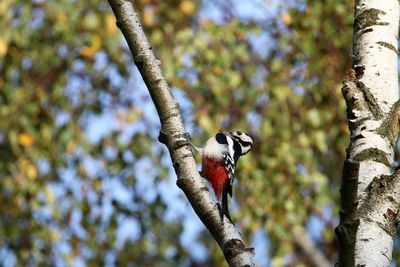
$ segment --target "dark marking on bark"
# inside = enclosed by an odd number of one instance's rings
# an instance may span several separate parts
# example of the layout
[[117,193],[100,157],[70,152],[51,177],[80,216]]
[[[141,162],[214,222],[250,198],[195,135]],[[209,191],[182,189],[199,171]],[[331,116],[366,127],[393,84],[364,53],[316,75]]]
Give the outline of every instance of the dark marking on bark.
[[[176,134],[172,136],[168,136],[161,130],[158,137],[159,142],[163,143],[164,144],[172,151],[173,151],[180,148],[184,146],[190,146],[190,142],[188,138],[188,134],[187,133],[181,134]],[[186,154],[181,157],[182,158],[186,157],[190,157],[193,155],[191,154]]]
[[166,146],[167,142],[167,135],[161,130],[158,137],[159,142],[165,144]]
[[371,32],[374,30],[371,28],[366,28],[368,29],[364,29],[362,32],[362,34],[369,33],[367,32]]
[[186,153],[188,154],[183,154],[185,155],[181,156],[181,159],[188,158],[190,158],[194,156],[190,153]]
[[389,220],[393,220],[393,222],[396,217],[397,215],[397,212],[394,211],[391,209],[389,207],[384,215],[385,218]]
[[134,61],[135,65],[137,65],[138,66],[143,64],[146,63],[147,59],[146,52],[142,52],[144,53],[139,54],[134,57]]
[[206,187],[202,187],[201,186],[200,191],[208,191],[208,188]]
[[391,178],[390,177],[392,176],[384,175],[379,175],[381,176],[374,177],[369,186],[368,185],[368,190],[374,194],[378,194],[377,195],[381,194],[381,192],[383,192],[387,186],[388,182]]
[[180,115],[179,110],[176,111],[178,112],[172,112],[168,113],[165,117],[161,118],[164,120],[168,120],[174,117],[179,117]]
[[380,135],[384,138],[388,138],[392,147],[394,148],[396,147],[396,143],[398,139],[399,134],[399,130],[400,108],[400,101],[397,101],[391,108],[391,109],[379,127],[375,131],[376,133]]
[[231,239],[230,241],[226,243],[225,248],[224,246],[225,255],[227,258],[231,258],[238,254],[238,251],[242,251],[246,248],[244,244],[241,240],[237,239]]
[[370,160],[384,164],[388,166],[390,166],[390,164],[387,157],[387,154],[383,151],[376,148],[371,148],[363,150],[361,153],[360,153],[355,156],[354,157],[353,159],[357,161],[361,161]]
[[173,166],[175,169],[179,168],[179,164],[180,166],[179,162],[175,162],[174,161]]
[[354,67],[354,71],[355,71],[356,78],[360,79],[363,75],[365,70],[365,65],[358,65]]
[[[359,213],[365,220],[373,222],[378,223],[383,230],[387,232],[390,236],[395,237],[397,230],[397,223],[398,205],[398,201],[393,198],[393,194],[395,194],[398,181],[399,172],[397,170],[394,174],[390,175],[381,175],[373,178],[368,188],[368,196],[359,209]],[[390,206],[385,210],[387,211],[382,210],[382,216],[384,220],[377,221],[373,220],[370,216],[371,211],[377,210],[377,206],[381,205],[385,198],[391,198]]]
[[355,136],[351,138],[351,142],[354,142],[359,139],[365,138],[362,134],[362,133],[357,134],[359,135],[355,135]]
[[382,26],[390,24],[387,22],[382,22],[379,17],[386,14],[387,13],[383,11],[378,9],[372,8],[371,9],[367,9],[361,12],[356,16],[354,24],[355,26],[355,31],[363,30],[370,27],[377,25],[381,25]]
[[357,87],[362,91],[366,105],[376,120],[382,118],[383,114],[381,113],[383,113],[377,101],[373,95],[367,87],[361,81],[357,81]]
[[391,44],[386,42],[380,41],[379,41],[376,43],[382,46],[391,50],[396,53],[397,56],[399,53],[397,48]]

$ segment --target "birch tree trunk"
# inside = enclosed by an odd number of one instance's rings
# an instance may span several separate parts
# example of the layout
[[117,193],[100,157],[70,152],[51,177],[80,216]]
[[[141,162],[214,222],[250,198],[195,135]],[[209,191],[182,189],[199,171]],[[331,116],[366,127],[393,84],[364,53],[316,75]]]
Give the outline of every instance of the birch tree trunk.
[[342,92],[346,100],[349,125],[351,135],[342,177],[341,196],[340,225],[335,229],[340,243],[339,258],[339,266],[389,266],[392,258],[393,239],[396,234],[400,197],[400,176],[398,171],[393,173],[391,169],[398,135],[399,114],[398,67],[398,52],[399,2],[395,0],[357,0],[355,7],[353,50],[354,61],[353,68],[344,84]]

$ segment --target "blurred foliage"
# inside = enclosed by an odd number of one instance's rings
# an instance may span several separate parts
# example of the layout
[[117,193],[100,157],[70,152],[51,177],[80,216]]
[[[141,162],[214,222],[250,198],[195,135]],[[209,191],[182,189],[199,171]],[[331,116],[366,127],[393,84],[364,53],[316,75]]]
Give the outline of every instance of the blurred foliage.
[[[172,222],[165,228],[161,227],[166,206],[157,191],[153,197],[140,191],[136,185],[139,169],[143,179],[165,179],[168,166],[161,166],[162,151],[152,148],[155,138],[147,128],[155,128],[154,123],[143,117],[143,110],[137,103],[151,103],[147,95],[135,94],[137,82],[132,81],[133,69],[130,55],[115,25],[115,19],[107,3],[103,1],[19,1],[7,0],[0,3],[0,26],[3,30],[0,39],[0,174],[0,257],[2,266],[14,262],[19,266],[72,265],[83,261],[88,266],[100,266],[113,261],[120,267],[130,262],[143,266],[152,266],[158,262],[167,262],[171,256],[178,264],[188,253],[172,239],[183,230],[179,221]],[[137,230],[121,232],[121,227],[130,227]],[[89,131],[95,132],[93,140],[87,137]],[[109,120],[104,123],[94,123],[105,117]],[[133,124],[142,126],[135,131],[131,130]],[[173,253],[166,253],[170,247],[174,248]],[[124,89],[128,83],[134,88]],[[124,192],[128,197],[119,197]],[[147,163],[142,158],[151,159]]]
[[[201,259],[192,248],[183,244],[181,235],[188,212],[188,203],[180,194],[176,198],[184,210],[171,216],[175,209],[162,193],[163,189],[171,192],[175,179],[165,150],[157,141],[159,125],[149,98],[132,63],[130,52],[115,25],[115,19],[106,1],[26,1],[4,0],[0,2],[0,26],[3,30],[0,40],[0,253],[3,264],[15,262],[17,266],[68,265],[83,263],[87,266],[117,265],[128,266],[221,266],[224,260],[216,244],[205,231],[193,241],[203,246],[208,254]],[[337,222],[340,173],[348,138],[344,102],[340,93],[341,79],[350,66],[353,4],[347,1],[290,1],[279,6],[273,1],[251,1],[244,7],[240,7],[240,1],[142,0],[134,1],[144,27],[169,83],[180,98],[185,120],[191,131],[194,143],[200,145],[210,135],[221,129],[247,129],[256,139],[254,150],[239,163],[233,217],[248,243],[253,243],[255,232],[265,233],[270,243],[268,251],[255,252],[270,257],[271,266],[308,266],[309,262],[301,250],[301,244],[294,244],[292,228],[298,224],[314,231],[312,221],[322,224],[322,232],[312,233],[315,242],[330,261],[335,261],[337,251],[333,229]]]

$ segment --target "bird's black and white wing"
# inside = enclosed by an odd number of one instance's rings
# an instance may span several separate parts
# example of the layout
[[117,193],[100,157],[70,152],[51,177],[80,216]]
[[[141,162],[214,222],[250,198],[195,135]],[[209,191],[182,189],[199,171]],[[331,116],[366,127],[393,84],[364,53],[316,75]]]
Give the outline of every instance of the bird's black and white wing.
[[231,155],[227,153],[223,155],[224,165],[228,174],[229,181],[227,184],[227,191],[232,198],[232,187],[234,179],[235,169],[235,164],[234,160],[231,156]]

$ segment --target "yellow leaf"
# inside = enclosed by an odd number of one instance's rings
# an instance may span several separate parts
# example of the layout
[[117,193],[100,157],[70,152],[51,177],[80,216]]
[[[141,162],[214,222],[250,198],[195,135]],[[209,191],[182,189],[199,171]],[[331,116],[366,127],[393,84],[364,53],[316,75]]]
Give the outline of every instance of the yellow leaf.
[[231,75],[229,75],[230,79],[229,82],[231,87],[235,87],[239,86],[239,85],[242,81],[242,76],[238,73],[240,72],[232,71],[228,73]]
[[49,237],[50,235],[50,240],[54,242],[56,242],[60,240],[60,235],[59,231],[56,230],[56,229],[52,229],[48,232],[50,233]]
[[271,262],[271,266],[276,267],[278,267],[285,266],[285,265],[284,261],[282,257],[277,257],[273,258]]
[[24,133],[20,134],[19,133],[18,139],[19,143],[23,146],[29,147],[33,145],[35,142],[33,138],[30,134]]
[[1,1],[0,2],[0,15],[5,15],[10,8],[10,5],[13,4],[14,1],[10,0],[3,0]]
[[217,65],[215,65],[212,67],[212,71],[217,75],[222,75],[224,73],[224,69]]
[[50,186],[46,186],[45,190],[45,194],[47,201],[48,204],[53,205],[55,203],[56,199],[56,198],[55,194],[53,190]]
[[154,8],[152,8],[148,7],[150,8],[145,8],[143,14],[143,24],[146,26],[152,26],[155,22],[155,15]]
[[7,52],[8,50],[8,45],[6,41],[2,38],[0,36],[0,58],[4,56]]
[[29,164],[27,167],[26,173],[28,178],[31,180],[35,180],[37,177],[38,172],[37,171],[36,167],[32,164]]
[[36,167],[32,163],[27,160],[22,160],[19,162],[19,166],[21,174],[31,180],[35,180],[37,177],[38,173]]
[[82,24],[85,29],[93,30],[98,28],[100,23],[99,18],[94,12],[90,12],[85,16],[83,17]]
[[72,140],[68,142],[67,147],[67,153],[70,154],[74,154],[77,147],[77,145],[75,141],[73,140]]
[[281,18],[284,24],[288,26],[292,23],[292,19],[290,14],[287,12],[285,12],[281,14]]
[[91,45],[89,46],[82,47],[80,51],[81,55],[87,57],[93,57],[93,55],[99,51],[101,47],[101,39],[99,35],[93,35],[91,41]]
[[207,115],[208,114],[203,114],[203,115],[199,117],[199,125],[203,128],[205,132],[210,133],[214,132],[215,130],[215,128],[213,122]]
[[194,13],[195,9],[195,5],[193,1],[185,0],[184,1],[183,0],[179,6],[179,7],[182,12],[183,13],[188,16],[192,15]]
[[115,33],[116,29],[116,21],[115,16],[111,14],[107,14],[105,22],[106,34],[109,36],[113,35]]
[[95,180],[93,183],[93,187],[96,191],[100,191],[102,188],[103,184],[102,180]]
[[61,24],[67,23],[68,18],[65,12],[61,12],[57,14],[57,21]]

